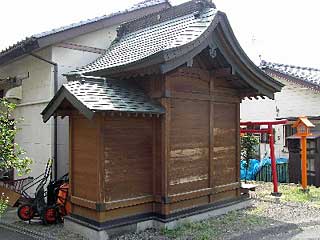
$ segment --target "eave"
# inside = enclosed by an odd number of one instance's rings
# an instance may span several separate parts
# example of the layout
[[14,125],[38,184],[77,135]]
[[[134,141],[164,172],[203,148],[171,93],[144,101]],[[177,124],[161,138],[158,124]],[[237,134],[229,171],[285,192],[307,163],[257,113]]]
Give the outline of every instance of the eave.
[[63,86],[62,86],[51,101],[49,103],[46,107],[41,113],[44,122],[47,122],[50,118],[50,117],[54,115],[57,110],[64,100],[66,100],[76,109],[83,114],[86,118],[91,119],[93,118],[94,112],[92,111],[74,96]]

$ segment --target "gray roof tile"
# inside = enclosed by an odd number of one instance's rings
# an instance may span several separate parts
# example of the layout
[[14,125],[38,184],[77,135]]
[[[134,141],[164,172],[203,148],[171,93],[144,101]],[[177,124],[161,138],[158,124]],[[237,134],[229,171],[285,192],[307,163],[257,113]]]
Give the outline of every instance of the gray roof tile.
[[138,87],[137,84],[122,80],[116,80],[101,78],[84,77],[79,81],[72,81],[62,86],[84,105],[89,109],[93,111],[116,111],[125,112],[162,114],[165,110],[160,104],[146,95],[143,90]]
[[82,73],[90,75],[90,72],[94,72],[99,70],[117,67],[144,60],[153,55],[185,45],[197,39],[200,35],[204,33],[210,25],[215,17],[217,12],[216,8],[206,8],[197,16],[198,13],[193,13],[168,20],[152,26],[147,27],[137,31],[129,33],[123,36],[119,40],[114,41],[106,53],[93,62],[70,73],[71,74],[78,73]]
[[262,61],[260,65],[260,68],[265,69],[263,70],[269,69],[291,77],[293,77],[312,84],[320,86],[320,69],[313,68],[307,67],[303,67],[291,65],[282,64],[263,61]]

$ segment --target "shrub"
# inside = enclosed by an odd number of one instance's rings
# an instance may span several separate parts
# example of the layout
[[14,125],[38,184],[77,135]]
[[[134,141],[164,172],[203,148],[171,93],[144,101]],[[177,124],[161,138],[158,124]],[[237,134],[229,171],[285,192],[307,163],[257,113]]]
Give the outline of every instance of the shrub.
[[8,206],[9,200],[10,199],[3,194],[5,193],[2,193],[0,197],[0,216],[2,216],[6,210]]
[[0,170],[6,171],[12,169],[16,169],[19,175],[27,174],[30,170],[29,166],[32,162],[32,160],[25,156],[25,152],[18,144],[14,142],[18,130],[17,128],[17,124],[20,120],[13,119],[12,115],[16,105],[7,101],[6,99],[0,99]]

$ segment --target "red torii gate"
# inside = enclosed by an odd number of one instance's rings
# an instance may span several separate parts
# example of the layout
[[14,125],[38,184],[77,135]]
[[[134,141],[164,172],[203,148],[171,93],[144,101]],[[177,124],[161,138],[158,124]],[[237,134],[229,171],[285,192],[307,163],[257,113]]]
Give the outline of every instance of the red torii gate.
[[268,127],[265,129],[256,130],[252,129],[240,129],[240,133],[267,133],[269,136],[270,153],[271,163],[274,191],[270,194],[277,196],[281,195],[282,194],[278,192],[278,183],[276,167],[276,162],[274,148],[274,142],[273,125],[287,124],[288,120],[277,120],[279,121],[251,122],[252,121],[246,122],[240,122],[240,126],[258,126],[265,125]]

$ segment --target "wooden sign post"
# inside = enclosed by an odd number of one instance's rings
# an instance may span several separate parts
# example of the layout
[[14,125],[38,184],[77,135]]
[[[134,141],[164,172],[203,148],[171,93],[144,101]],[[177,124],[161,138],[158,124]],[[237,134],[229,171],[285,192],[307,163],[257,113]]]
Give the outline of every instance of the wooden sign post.
[[316,127],[306,118],[308,117],[299,117],[298,119],[293,125],[294,128],[297,128],[297,135],[301,137],[301,143],[300,141],[301,147],[301,181],[302,187],[304,191],[307,190],[307,141],[306,137],[311,135],[310,130],[311,127]]

